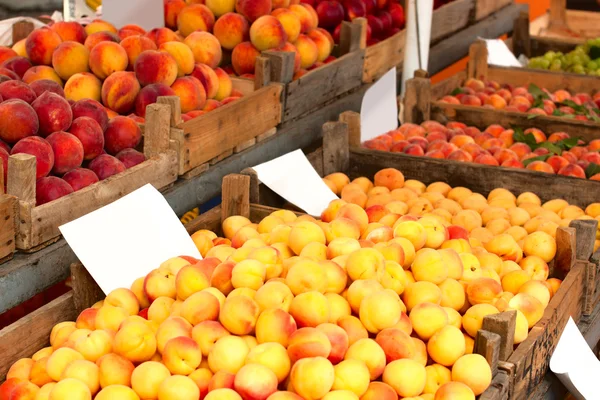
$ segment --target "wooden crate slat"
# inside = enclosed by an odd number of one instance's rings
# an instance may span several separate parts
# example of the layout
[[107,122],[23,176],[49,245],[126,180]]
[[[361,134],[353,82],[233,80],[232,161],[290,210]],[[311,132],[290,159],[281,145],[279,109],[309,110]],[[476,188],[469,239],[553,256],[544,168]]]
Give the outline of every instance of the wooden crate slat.
[[444,5],[433,11],[432,18],[430,42],[434,42],[443,38],[463,28],[468,25],[471,13],[475,6],[475,0],[458,0]]
[[[39,245],[60,235],[58,227],[114,201],[148,183],[153,184],[156,188],[161,188],[175,181],[177,177],[176,154],[172,151],[167,151],[112,177],[51,202],[40,206],[31,208],[31,215],[28,221],[20,224],[19,230],[20,234],[25,235],[23,228],[31,230],[28,236],[28,242],[24,242],[24,246],[31,247]],[[22,221],[25,216],[21,215]]]
[[406,30],[403,30],[390,37],[365,49],[364,65],[362,79],[364,83],[370,83],[375,81],[385,74],[388,70],[395,66],[400,66],[404,60],[404,51],[406,40]]
[[35,352],[48,345],[51,329],[58,323],[65,321],[74,321],[77,315],[73,302],[73,292],[68,292],[41,308],[22,318],[18,321],[5,328],[0,331],[0,341],[2,344],[2,351],[0,351],[0,381],[4,380],[7,372],[11,365],[20,358],[24,358],[31,357]]
[[510,0],[476,0],[474,7],[474,20],[479,21],[485,18],[504,7],[509,5],[514,1]]
[[361,85],[362,81],[364,54],[364,50],[358,50],[345,55],[321,67],[311,71],[297,80],[290,82],[287,86],[283,121],[289,121],[295,119],[315,109],[343,94]]
[[281,103],[280,98],[282,91],[282,86],[278,84],[273,84],[256,91],[232,103],[214,110],[207,114],[183,123],[178,126],[184,133],[184,142],[185,150],[181,155],[184,159],[183,165],[186,172],[220,155],[226,150],[232,149],[239,144],[254,138],[279,124],[281,120]]
[[5,261],[11,258],[15,250],[16,223],[17,207],[18,203],[16,197],[8,195],[0,195],[0,262]]

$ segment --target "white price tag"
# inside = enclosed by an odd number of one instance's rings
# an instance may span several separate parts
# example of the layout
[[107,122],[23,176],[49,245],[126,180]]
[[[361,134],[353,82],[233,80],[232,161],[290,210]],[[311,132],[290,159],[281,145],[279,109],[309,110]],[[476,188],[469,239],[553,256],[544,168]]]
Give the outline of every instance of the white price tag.
[[570,317],[562,333],[558,343],[550,360],[550,368],[565,386],[573,396],[581,400],[589,399],[596,399],[600,398],[596,381],[600,375],[600,362],[596,357],[585,340],[572,318]]
[[506,67],[522,67],[521,63],[518,60],[514,54],[512,53],[503,40],[497,39],[489,40],[491,39],[483,39],[485,40],[488,52],[488,64]]
[[325,210],[331,201],[339,198],[329,189],[315,170],[301,150],[297,150],[275,159],[259,165],[253,168],[256,172],[259,180],[275,192],[285,199],[311,215],[318,216]]
[[390,70],[368,89],[363,98],[361,106],[361,142],[374,138],[398,127],[398,107],[396,91],[396,69],[395,67]]
[[148,184],[106,206],[59,227],[61,232],[77,256],[105,294],[122,287],[129,288],[135,279],[144,276],[169,258],[184,255],[201,259],[201,255],[186,230],[165,199],[152,185]]

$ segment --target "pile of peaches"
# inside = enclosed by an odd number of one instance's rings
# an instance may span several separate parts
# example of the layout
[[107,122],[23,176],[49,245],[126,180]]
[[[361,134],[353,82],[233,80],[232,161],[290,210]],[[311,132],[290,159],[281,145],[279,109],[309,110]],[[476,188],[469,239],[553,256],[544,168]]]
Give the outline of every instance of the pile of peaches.
[[600,122],[600,92],[593,95],[586,93],[571,93],[566,90],[558,90],[553,93],[544,88],[540,88],[533,84],[528,87],[519,86],[515,87],[509,84],[503,84],[493,81],[486,81],[470,78],[464,82],[463,86],[453,90],[451,94],[442,97],[439,101],[452,104],[457,104],[531,114],[531,119],[538,115],[563,117],[576,120]]
[[473,353],[474,340],[485,316],[516,309],[515,345],[524,340],[560,286],[561,280],[549,277],[548,264],[556,254],[555,230],[576,218],[599,218],[600,202],[582,209],[557,199],[543,203],[534,193],[524,193],[517,197],[503,188],[492,191],[487,198],[464,187],[452,188],[440,181],[427,186],[415,180],[406,180],[398,170],[388,169],[377,172],[373,182],[364,177],[351,181],[339,172],[324,179],[342,198],[330,204],[319,219],[279,209],[256,224],[239,215],[223,220],[221,236],[205,229],[191,235],[204,260],[183,256],[172,258],[133,282],[130,288],[114,289],[104,300],[81,312],[76,321],[58,323],[50,334],[50,346],[12,364],[0,394],[10,398],[123,400],[148,399],[171,400],[321,400],[473,399],[487,389],[493,376],[485,357]]
[[466,162],[515,168],[525,168],[531,170],[600,181],[600,138],[587,143],[564,132],[555,132],[548,135],[539,129],[531,128],[525,130],[505,128],[498,124],[490,125],[483,131],[460,122],[448,122],[445,126],[435,121],[426,121],[419,125],[407,123],[394,130],[363,143],[364,147],[371,149]]
[[[162,29],[184,38],[184,43],[194,43],[199,32],[204,32],[204,49],[195,51],[215,58],[213,67],[217,67],[223,58],[223,68],[229,73],[253,79],[256,59],[262,51],[270,50],[291,52],[295,53],[294,78],[297,79],[308,71],[334,60],[331,54],[335,41],[328,31],[318,28],[319,16],[312,5],[301,3],[297,0],[217,0],[201,1],[165,0],[164,11],[167,28]],[[210,43],[206,38],[210,37]]]

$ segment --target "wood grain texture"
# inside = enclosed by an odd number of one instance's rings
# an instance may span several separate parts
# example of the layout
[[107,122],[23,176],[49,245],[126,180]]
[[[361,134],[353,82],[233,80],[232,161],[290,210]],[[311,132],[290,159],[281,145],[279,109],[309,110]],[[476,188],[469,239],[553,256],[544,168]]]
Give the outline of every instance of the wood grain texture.
[[365,49],[364,64],[362,79],[364,83],[370,83],[376,81],[393,67],[402,65],[404,58],[404,51],[406,40],[406,30],[403,30],[376,44],[369,46]]
[[432,20],[430,41],[433,43],[449,35],[462,29],[468,25],[471,13],[475,6],[475,0],[459,0],[445,4],[433,12],[432,16]]
[[480,354],[487,360],[492,372],[492,376],[496,374],[498,370],[498,364],[500,351],[501,339],[500,335],[481,328],[477,333],[474,345],[474,353]]
[[514,337],[516,322],[516,311],[506,311],[499,314],[485,316],[483,320],[482,329],[486,331],[495,333],[500,337],[500,341],[498,349],[498,361],[506,361],[513,351]]
[[235,77],[231,77],[232,88],[241,92],[245,96],[252,94],[256,90],[255,88],[254,81],[246,78]]
[[73,292],[68,292],[50,303],[20,319],[16,322],[1,330],[0,331],[0,343],[2,343],[2,351],[0,351],[0,381],[4,380],[7,372],[11,365],[20,358],[25,358],[29,357],[37,351],[48,345],[50,333],[52,329],[57,323],[65,321],[75,321],[77,314],[74,307],[73,298]]
[[574,264],[575,261],[576,241],[575,229],[568,227],[558,227],[556,231],[556,237],[557,249],[554,261],[554,273],[559,275],[559,277],[566,275]]
[[151,158],[160,154],[169,148],[170,144],[170,128],[172,121],[172,108],[170,104],[155,103],[147,106],[146,115],[146,122],[144,125],[144,142],[143,147],[145,158]]
[[283,117],[283,121],[293,120],[321,107],[341,95],[359,87],[362,83],[362,79],[364,56],[364,51],[359,49],[343,56],[330,63],[309,72],[298,79],[287,84]]
[[344,123],[347,125],[348,133],[348,144],[350,148],[357,147],[361,145],[360,117],[360,113],[352,111],[347,111],[340,114],[339,121]]
[[509,394],[510,380],[509,376],[506,372],[502,371],[498,371],[493,377],[492,381],[488,389],[479,396],[478,397],[479,400],[509,400]]
[[405,123],[409,122],[419,124],[430,119],[431,111],[431,81],[428,79],[415,77],[406,81],[406,89],[404,99],[403,120]]
[[515,370],[513,398],[517,400],[527,399],[541,381],[548,370],[549,360],[557,344],[561,334],[570,316],[575,322],[579,321],[581,315],[584,289],[583,284],[585,276],[585,270],[582,265],[575,264],[565,279],[545,310],[541,320],[531,329],[526,340],[520,344],[511,356],[507,362],[514,364]]
[[177,96],[161,96],[157,98],[157,104],[168,105],[170,108],[170,126],[175,127],[181,123],[181,113],[180,98]]
[[562,198],[573,204],[584,207],[598,199],[597,195],[599,186],[598,182],[582,179],[548,174],[522,169],[507,168],[423,157],[365,149],[353,148],[350,153],[350,172],[356,175],[372,176],[380,169],[390,167],[396,168],[403,172],[407,179],[416,179],[428,184],[437,181],[443,181],[453,186],[466,186],[486,196],[491,190],[500,187],[506,188],[516,195],[535,188],[536,193],[544,201],[556,198]]
[[184,159],[183,165],[186,171],[211,160],[227,150],[232,149],[239,144],[253,138],[278,125],[281,120],[281,99],[282,85],[272,84],[267,87],[261,89],[236,101],[179,125],[184,132],[185,150],[183,155]]
[[16,225],[17,207],[18,202],[16,197],[8,195],[0,195],[0,260],[6,260],[11,257],[15,250]]
[[474,11],[474,20],[479,21],[485,18],[504,7],[510,5],[514,0],[475,0]]
[[486,43],[482,40],[478,40],[470,46],[469,51],[469,59],[467,67],[467,75],[469,78],[480,79],[485,79],[488,75],[488,52]]
[[75,309],[78,313],[91,306],[98,301],[103,299],[105,295],[89,273],[81,263],[73,263],[70,268],[71,274],[71,283],[73,290],[73,301]]
[[248,217],[250,213],[249,209],[250,201],[250,176],[239,174],[231,174],[223,177],[222,188],[221,219],[223,222],[227,217],[238,215]]
[[335,172],[348,170],[349,164],[348,128],[346,124],[342,122],[326,122],[323,126],[323,174],[327,175]]
[[530,34],[530,27],[529,14],[526,12],[522,12],[515,21],[512,38],[512,51],[517,57],[522,54],[528,57],[532,57],[532,40]]
[[562,89],[577,93],[586,93],[593,94],[600,90],[600,80],[593,76],[572,73],[513,67],[489,66],[487,70],[487,79],[496,81],[500,83],[509,83],[514,86],[526,86],[534,84],[541,88],[545,88],[551,92]]
[[575,229],[576,233],[576,250],[575,255],[578,260],[588,261],[594,252],[594,243],[596,239],[596,234],[598,227],[598,220],[572,220],[569,225],[570,227]]
[[10,156],[8,160],[7,189],[7,193],[17,197],[20,202],[35,204],[36,200],[36,157],[28,154],[16,154]]
[[31,209],[30,228],[21,212],[21,223],[19,227],[19,236],[28,237],[27,241],[17,240],[17,247],[27,249],[41,244],[60,235],[59,226],[71,221],[112,202],[148,183],[159,189],[163,188],[177,179],[177,156],[171,149],[163,153],[114,176],[49,203]]

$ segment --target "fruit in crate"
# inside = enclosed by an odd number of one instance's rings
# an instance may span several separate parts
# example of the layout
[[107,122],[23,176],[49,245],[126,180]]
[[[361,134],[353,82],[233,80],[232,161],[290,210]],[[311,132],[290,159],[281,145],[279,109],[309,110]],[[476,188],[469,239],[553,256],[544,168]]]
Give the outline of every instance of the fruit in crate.
[[587,143],[564,132],[544,132],[536,128],[530,128],[523,130],[518,128],[508,129],[497,124],[489,126],[484,130],[458,122],[448,122],[445,126],[435,121],[427,121],[419,125],[407,123],[394,130],[362,143],[365,148],[443,159],[514,168],[525,168],[531,170],[600,181],[600,140],[596,139]]
[[[591,218],[600,215],[600,203],[590,205],[585,211],[558,199],[544,203],[532,192],[516,197],[505,189],[495,189],[486,198],[463,187],[452,188],[440,181],[427,186],[415,180],[405,180],[400,171],[389,169],[378,172],[372,181],[364,177],[351,181],[341,172],[325,177],[325,182],[343,198],[332,202],[318,219],[284,210],[275,211],[256,224],[239,215],[223,220],[222,235],[203,229],[191,235],[204,260],[183,256],[169,259],[130,286],[112,291],[104,300],[81,312],[76,321],[57,324],[50,334],[50,346],[13,364],[0,392],[9,396],[20,391],[49,393],[51,399],[65,399],[67,389],[95,399],[119,398],[236,399],[333,399],[340,398],[393,399],[418,396],[450,399],[458,393],[472,400],[492,383],[491,369],[483,357],[473,353],[474,338],[486,315],[517,309],[515,343],[523,342],[560,286],[561,280],[549,277],[548,264],[556,255],[555,229],[575,218]],[[179,388],[177,397],[170,397],[175,387]]]
[[578,45],[571,51],[565,54],[558,51],[549,51],[541,56],[531,58],[528,63],[529,68],[541,69],[553,71],[561,71],[594,76],[600,75],[600,38],[587,40],[584,44]]
[[493,81],[486,81],[470,78],[464,82],[463,86],[456,88],[449,94],[443,97],[438,101],[452,104],[463,105],[530,114],[532,119],[539,115],[561,117],[577,120],[599,122],[600,118],[599,112],[600,94],[596,92],[593,96],[588,93],[572,93],[566,90],[558,90],[551,92],[532,84],[527,87],[522,86],[514,87],[509,84],[503,84]]

